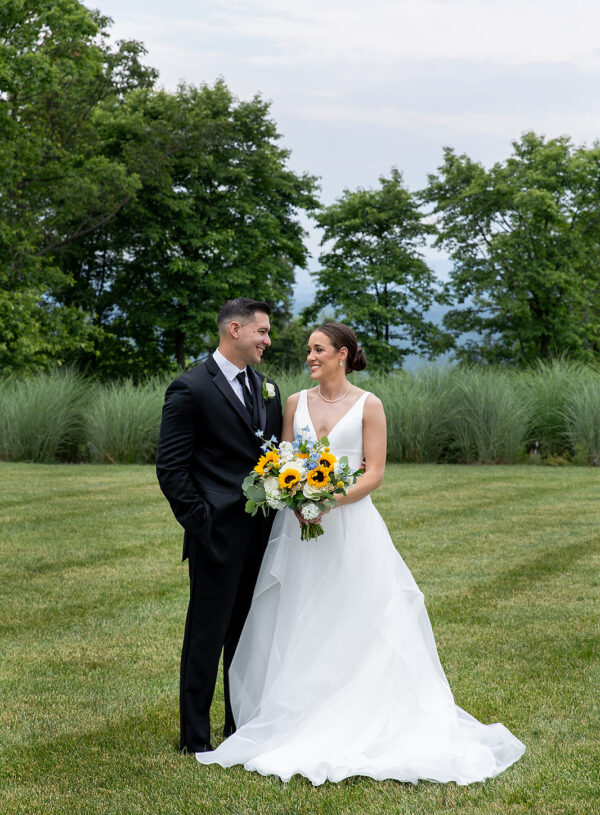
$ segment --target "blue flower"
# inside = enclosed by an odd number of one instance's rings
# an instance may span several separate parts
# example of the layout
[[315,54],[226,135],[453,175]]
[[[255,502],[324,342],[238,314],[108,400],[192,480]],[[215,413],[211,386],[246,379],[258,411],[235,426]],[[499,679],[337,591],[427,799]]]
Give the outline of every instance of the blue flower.
[[255,431],[255,436],[259,438],[262,438],[262,429],[261,431],[260,429]]
[[273,435],[272,434],[271,440],[270,438],[271,443],[276,444],[278,443],[278,439],[277,436]]
[[267,452],[269,448],[267,444],[268,443],[264,443],[260,448],[263,452]]

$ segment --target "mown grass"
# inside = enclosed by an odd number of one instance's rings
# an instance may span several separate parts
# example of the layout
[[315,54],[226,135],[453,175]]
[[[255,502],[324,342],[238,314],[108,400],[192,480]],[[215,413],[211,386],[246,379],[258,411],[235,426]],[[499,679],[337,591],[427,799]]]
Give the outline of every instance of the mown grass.
[[[502,721],[528,745],[524,758],[497,779],[467,787],[422,783],[417,786],[359,778],[315,788],[298,776],[286,784],[235,768],[203,767],[177,752],[178,665],[187,591],[186,566],[179,562],[181,535],[156,484],[153,469],[141,466],[37,465],[0,463],[0,571],[1,627],[0,810],[4,815],[114,815],[354,815],[460,813],[467,815],[596,815],[600,798],[597,688],[600,682],[598,630],[600,537],[600,472],[581,468],[481,467],[389,465],[384,485],[374,496],[397,545],[425,594],[441,657],[458,704],[485,722]],[[220,685],[213,708],[213,726],[218,733],[224,717]]]

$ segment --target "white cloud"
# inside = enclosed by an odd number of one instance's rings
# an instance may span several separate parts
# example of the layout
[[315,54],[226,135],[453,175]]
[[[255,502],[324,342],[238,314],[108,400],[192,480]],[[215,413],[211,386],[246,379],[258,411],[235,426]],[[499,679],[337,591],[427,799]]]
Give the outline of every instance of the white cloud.
[[[129,17],[126,0],[118,5],[124,12],[114,11],[118,27],[134,27],[140,39],[181,39],[184,51],[195,38],[199,48],[212,45],[204,37],[225,37],[224,50],[235,41],[242,47],[251,45],[246,54],[251,63],[262,65],[283,65],[314,64],[343,66],[369,63],[387,65],[399,60],[460,59],[516,64],[539,62],[570,62],[585,70],[596,70],[600,65],[600,53],[597,33],[600,26],[600,5],[594,0],[548,0],[405,0],[303,0],[299,2],[280,0],[212,0],[198,4],[172,3],[167,14],[156,16],[144,13]],[[176,13],[178,8],[189,9],[186,15]]]
[[[374,127],[390,127],[432,133],[443,133],[447,136],[453,133],[466,133],[495,136],[508,139],[517,137],[529,129],[552,137],[577,132],[579,139],[591,141],[600,137],[598,115],[594,112],[586,112],[577,114],[533,113],[529,115],[505,113],[484,113],[470,112],[442,113],[407,110],[393,107],[379,107],[373,106],[368,108],[368,123]],[[299,118],[322,122],[334,122],[364,124],[366,116],[364,107],[338,104],[307,104],[286,109]]]
[[394,163],[404,170],[412,185],[419,185],[441,156],[441,145],[452,144],[487,163],[507,157],[511,141],[530,128],[549,137],[570,133],[576,143],[594,141],[600,134],[597,104],[600,81],[600,4],[595,0],[351,0],[172,0],[167,5],[161,0],[98,0],[104,12],[115,18],[114,35],[142,40],[150,50],[146,61],[160,69],[160,82],[172,90],[180,79],[195,84],[222,76],[235,94],[246,99],[258,92],[273,101],[272,112],[293,152],[294,166],[321,174],[328,199],[345,188],[372,183]]

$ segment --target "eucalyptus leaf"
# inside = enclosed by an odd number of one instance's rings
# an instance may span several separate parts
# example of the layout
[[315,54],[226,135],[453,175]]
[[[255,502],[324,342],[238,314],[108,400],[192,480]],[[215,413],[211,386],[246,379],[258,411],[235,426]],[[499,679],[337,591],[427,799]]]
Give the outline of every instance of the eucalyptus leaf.
[[263,503],[266,499],[266,495],[265,491],[264,486],[260,485],[252,485],[244,490],[244,495],[249,499],[258,503]]
[[255,474],[250,474],[242,481],[242,490],[245,494],[246,490],[251,487],[255,485]]

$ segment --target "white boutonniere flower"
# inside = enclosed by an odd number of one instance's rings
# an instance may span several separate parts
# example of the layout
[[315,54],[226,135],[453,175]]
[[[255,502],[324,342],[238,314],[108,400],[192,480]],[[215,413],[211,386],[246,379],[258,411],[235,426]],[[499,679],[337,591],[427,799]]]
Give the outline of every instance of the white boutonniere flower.
[[274,384],[269,382],[265,379],[263,379],[262,386],[262,395],[265,400],[269,400],[275,397],[276,393]]

